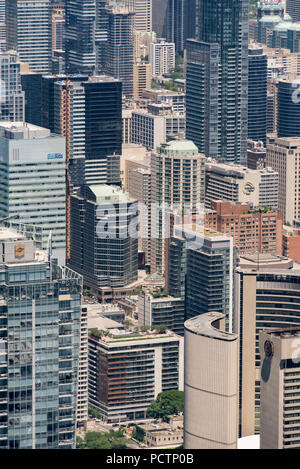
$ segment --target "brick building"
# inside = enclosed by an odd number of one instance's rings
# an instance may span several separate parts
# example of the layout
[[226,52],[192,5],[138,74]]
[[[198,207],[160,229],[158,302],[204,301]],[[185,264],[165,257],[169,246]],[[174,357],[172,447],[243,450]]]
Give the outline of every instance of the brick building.
[[253,208],[248,204],[236,204],[225,201],[211,202],[211,210],[205,214],[204,223],[206,227],[228,235],[232,236],[239,253],[253,252],[282,254],[282,233],[283,227],[282,218],[282,214],[276,211],[264,211],[265,209]]

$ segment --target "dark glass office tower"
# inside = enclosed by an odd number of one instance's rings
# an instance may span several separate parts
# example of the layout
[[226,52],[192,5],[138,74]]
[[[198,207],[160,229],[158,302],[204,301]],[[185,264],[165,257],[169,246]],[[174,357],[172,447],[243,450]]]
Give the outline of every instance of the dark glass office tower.
[[295,80],[286,78],[287,79],[281,79],[278,83],[277,108],[277,129],[278,137],[300,137],[300,98],[299,85],[295,85]]
[[195,34],[196,40],[187,40],[186,98],[187,104],[186,118],[187,122],[187,138],[193,140],[200,150],[208,156],[220,158],[237,163],[246,161],[247,143],[247,114],[248,100],[247,96],[248,64],[248,0],[196,0],[196,29]]
[[185,6],[186,0],[168,0],[167,18],[168,22],[167,35],[167,42],[175,42],[175,48],[176,52],[183,53],[185,40],[184,33],[184,20]]
[[300,21],[300,0],[286,0],[286,13],[290,14],[291,18],[292,16],[293,21],[298,22]]
[[106,76],[92,77],[91,79],[83,84],[85,91],[85,175],[87,184],[108,183],[118,184],[120,181],[120,156],[122,152],[122,84],[119,80]]
[[77,194],[71,196],[71,254],[68,265],[77,272],[82,274],[84,284],[100,295],[102,289],[122,288],[136,281],[138,277],[138,239],[130,233],[130,225],[137,218],[138,205],[137,201],[129,197],[128,193],[123,192],[118,186],[99,185],[83,186],[78,190]]
[[121,6],[111,8],[108,12],[108,36],[106,60],[106,73],[122,81],[123,87],[123,94],[128,98],[133,98],[133,76],[134,54],[134,17],[135,13]]
[[96,73],[100,74],[104,73],[105,67],[106,54],[108,33],[108,23],[107,8],[108,0],[96,0],[95,33],[95,42],[96,64]]
[[92,74],[95,70],[95,64],[96,60],[95,51],[95,17],[96,13],[95,8],[95,0],[66,0],[65,33],[66,73],[85,73]]
[[263,141],[266,145],[267,121],[267,57],[261,48],[256,46],[251,46],[249,49],[249,66],[248,89],[248,138],[257,141]]
[[195,16],[196,0],[168,0],[166,19],[165,35],[168,42],[174,42],[176,51],[181,54],[184,52],[186,39],[195,37]]

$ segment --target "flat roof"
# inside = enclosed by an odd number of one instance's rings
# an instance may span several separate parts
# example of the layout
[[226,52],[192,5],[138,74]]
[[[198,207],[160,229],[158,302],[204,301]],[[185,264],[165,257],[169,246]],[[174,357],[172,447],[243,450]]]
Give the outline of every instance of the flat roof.
[[237,334],[230,333],[216,329],[213,325],[213,323],[220,320],[225,318],[225,315],[223,313],[215,312],[211,312],[202,314],[186,321],[185,321],[184,325],[185,329],[195,334],[207,337],[227,341],[232,341],[237,340],[238,336]]

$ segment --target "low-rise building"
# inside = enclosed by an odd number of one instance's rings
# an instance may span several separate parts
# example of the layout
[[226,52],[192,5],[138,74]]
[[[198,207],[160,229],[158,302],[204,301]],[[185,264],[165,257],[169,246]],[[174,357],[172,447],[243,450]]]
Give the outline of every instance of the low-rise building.
[[171,423],[161,422],[150,424],[139,425],[145,432],[145,437],[144,442],[147,447],[159,449],[164,449],[181,446],[183,442],[183,416],[176,416],[174,423],[171,418]]
[[184,331],[184,317],[185,311],[184,298],[177,297],[177,298],[171,296],[166,293],[163,297],[161,294],[153,292],[149,293],[144,293],[144,292],[139,295],[138,310],[138,320],[139,326],[149,326],[153,325],[164,326],[169,329],[178,334],[183,335]]

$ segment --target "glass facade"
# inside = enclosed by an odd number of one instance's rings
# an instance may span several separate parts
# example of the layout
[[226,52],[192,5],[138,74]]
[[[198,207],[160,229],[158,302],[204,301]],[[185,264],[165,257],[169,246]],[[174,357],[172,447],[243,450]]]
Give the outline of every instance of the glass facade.
[[[82,286],[81,277],[68,269],[59,267],[56,260],[47,261],[45,254],[40,252],[40,261],[0,263],[0,448],[17,449],[53,449],[60,448],[71,449],[75,447],[76,409],[79,346],[80,348],[80,327],[81,293]],[[9,253],[9,244],[17,242],[17,246],[22,246],[23,238],[4,243],[4,251]],[[31,250],[26,243],[24,250]]]

